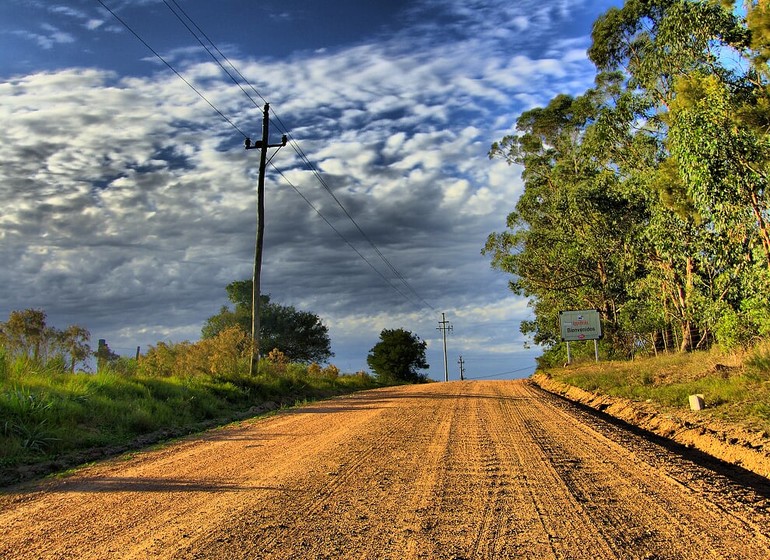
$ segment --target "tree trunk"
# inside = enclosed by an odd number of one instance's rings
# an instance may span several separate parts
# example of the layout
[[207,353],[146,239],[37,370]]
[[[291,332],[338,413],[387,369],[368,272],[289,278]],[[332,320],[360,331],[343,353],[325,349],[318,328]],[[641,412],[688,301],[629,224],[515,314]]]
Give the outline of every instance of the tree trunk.
[[681,329],[682,339],[680,347],[680,352],[686,352],[692,350],[693,346],[692,341],[692,325],[689,320],[685,320],[681,325]]
[[763,247],[765,251],[766,263],[770,270],[770,232],[768,232],[768,226],[762,215],[759,205],[759,201],[755,192],[751,192],[752,209],[757,220],[759,231],[762,241]]

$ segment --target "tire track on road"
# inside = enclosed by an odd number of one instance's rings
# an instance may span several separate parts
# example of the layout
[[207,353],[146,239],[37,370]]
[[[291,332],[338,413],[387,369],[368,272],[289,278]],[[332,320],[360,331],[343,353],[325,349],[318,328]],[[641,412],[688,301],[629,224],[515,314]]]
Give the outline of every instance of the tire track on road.
[[[613,558],[615,553],[610,542],[602,532],[589,521],[585,505],[570,492],[556,468],[555,464],[568,458],[563,456],[551,456],[535,435],[541,423],[549,425],[553,422],[552,411],[545,408],[535,396],[521,387],[517,393],[519,398],[505,403],[503,415],[511,425],[512,433],[499,435],[501,440],[506,442],[520,470],[518,491],[528,498],[521,499],[519,505],[522,520],[529,523],[525,531],[516,533],[516,549],[526,558],[570,558],[577,559]],[[536,546],[527,543],[525,539],[536,534]]]
[[0,496],[0,525],[7,529],[0,540],[0,558],[12,560],[32,556],[41,559],[77,558],[294,559],[449,560],[504,559],[611,559],[770,558],[768,496],[756,481],[743,486],[728,471],[691,462],[682,454],[516,381],[473,381],[381,389],[283,412],[270,418],[235,425],[134,457],[91,467],[66,479]]
[[[631,550],[640,558],[651,557],[684,559],[717,558],[767,558],[767,539],[757,547],[747,544],[756,536],[740,519],[725,520],[724,512],[662,471],[643,461],[627,447],[622,447],[593,428],[598,427],[605,432],[612,429],[610,425],[592,427],[582,424],[585,428],[578,431],[568,429],[576,419],[569,407],[557,409],[552,415],[553,423],[541,424],[529,419],[531,436],[551,459],[556,473],[560,476],[569,492],[580,502],[586,505],[586,512],[618,554]],[[736,532],[736,520],[742,530]]]

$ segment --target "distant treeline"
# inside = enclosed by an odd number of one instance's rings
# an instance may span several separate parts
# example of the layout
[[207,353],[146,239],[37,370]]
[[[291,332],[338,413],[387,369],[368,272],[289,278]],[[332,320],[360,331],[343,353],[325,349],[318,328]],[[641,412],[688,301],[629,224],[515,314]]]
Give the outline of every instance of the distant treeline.
[[529,298],[536,318],[522,325],[522,331],[547,348],[543,361],[563,360],[558,323],[559,310],[598,309],[603,321],[602,353],[612,359],[668,349],[684,351],[716,344],[729,348],[747,344],[770,333],[770,239],[768,185],[770,169],[770,98],[768,60],[770,56],[770,3],[669,0],[628,0],[622,8],[612,8],[595,22],[589,56],[598,69],[595,86],[578,97],[558,95],[545,107],[526,111],[518,120],[515,132],[492,145],[489,156],[523,166],[524,193],[508,217],[506,232],[490,234],[484,250],[495,267],[512,274],[511,290]]

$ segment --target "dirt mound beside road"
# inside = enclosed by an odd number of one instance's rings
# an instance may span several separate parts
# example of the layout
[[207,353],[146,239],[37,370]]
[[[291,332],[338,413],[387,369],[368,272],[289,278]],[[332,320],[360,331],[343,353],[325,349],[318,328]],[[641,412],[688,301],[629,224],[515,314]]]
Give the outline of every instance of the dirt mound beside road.
[[770,439],[767,434],[754,432],[711,419],[707,419],[697,413],[683,410],[675,413],[664,413],[651,404],[586,391],[554,380],[542,374],[536,374],[530,379],[540,388],[603,412],[628,423],[686,446],[695,448],[721,460],[734,464],[770,479]]
[[770,484],[759,477],[740,475],[667,448],[522,381],[473,381],[401,387],[364,392],[233,425],[156,450],[90,467],[66,479],[17,488],[0,496],[0,559],[126,558],[242,559],[503,559],[698,559],[707,558],[764,559],[770,558]]

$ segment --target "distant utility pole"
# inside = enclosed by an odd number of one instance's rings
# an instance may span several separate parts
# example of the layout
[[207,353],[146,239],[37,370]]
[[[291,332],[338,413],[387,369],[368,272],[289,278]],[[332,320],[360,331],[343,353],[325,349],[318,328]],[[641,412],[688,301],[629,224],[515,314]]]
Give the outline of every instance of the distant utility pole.
[[447,331],[453,331],[453,326],[446,320],[445,313],[442,312],[442,319],[439,323],[439,327],[436,329],[442,331],[443,339],[444,365],[445,377],[445,381],[448,381],[448,371],[447,348],[447,342],[446,335]]
[[250,375],[255,376],[258,370],[260,337],[260,284],[264,227],[264,210],[265,169],[267,162],[267,148],[279,148],[285,146],[287,142],[287,136],[283,135],[281,144],[268,144],[269,132],[269,103],[265,103],[263,111],[262,139],[252,144],[250,138],[245,139],[245,150],[260,149],[260,159],[257,195],[257,225],[255,255],[253,272],[252,309],[252,349],[250,359]]
[[462,356],[461,354],[458,361],[460,373],[460,381],[464,380],[464,371],[465,373],[464,365],[464,361]]

